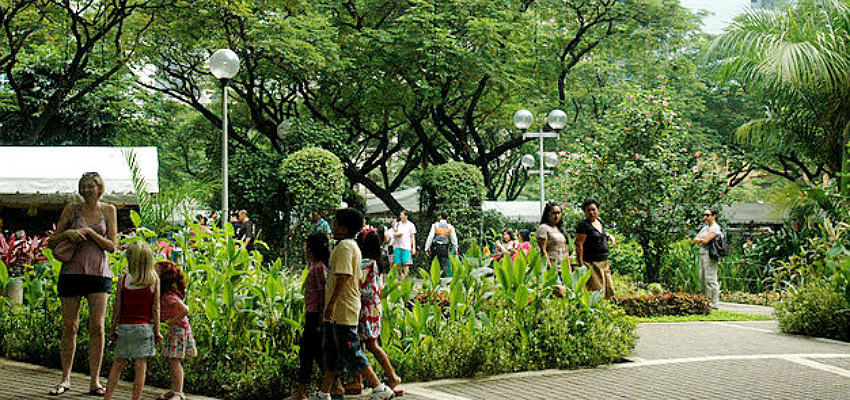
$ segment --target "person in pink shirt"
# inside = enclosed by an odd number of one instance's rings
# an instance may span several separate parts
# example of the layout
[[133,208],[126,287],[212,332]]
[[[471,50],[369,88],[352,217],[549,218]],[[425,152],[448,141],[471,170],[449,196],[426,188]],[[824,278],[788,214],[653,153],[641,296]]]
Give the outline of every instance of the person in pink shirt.
[[321,231],[316,231],[309,235],[305,242],[306,252],[309,264],[309,270],[304,284],[305,316],[305,323],[301,338],[299,355],[300,361],[299,376],[299,385],[290,399],[298,400],[307,398],[307,390],[313,374],[313,363],[318,364],[321,370],[322,352],[322,346],[321,342],[322,334],[322,315],[324,304],[324,290],[328,272],[327,266],[330,255],[330,247],[327,234]]
[[167,324],[167,330],[163,354],[168,359],[171,381],[171,390],[159,396],[157,400],[185,400],[183,385],[184,381],[184,374],[182,359],[197,356],[197,349],[188,318],[190,310],[184,301],[186,294],[186,278],[184,273],[177,264],[171,261],[160,261],[156,265],[160,279],[161,301],[162,307],[161,320]]

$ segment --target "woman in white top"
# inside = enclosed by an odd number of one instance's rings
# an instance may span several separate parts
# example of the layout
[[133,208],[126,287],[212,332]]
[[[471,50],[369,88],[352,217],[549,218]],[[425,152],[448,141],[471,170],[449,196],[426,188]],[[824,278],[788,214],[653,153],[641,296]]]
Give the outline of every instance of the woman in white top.
[[713,209],[706,209],[703,214],[706,225],[701,229],[693,241],[700,246],[699,268],[700,280],[703,292],[707,296],[711,299],[712,306],[716,308],[719,301],[719,284],[717,276],[718,259],[712,259],[709,255],[708,246],[718,235],[722,235],[722,231],[716,221],[717,217],[717,211]]

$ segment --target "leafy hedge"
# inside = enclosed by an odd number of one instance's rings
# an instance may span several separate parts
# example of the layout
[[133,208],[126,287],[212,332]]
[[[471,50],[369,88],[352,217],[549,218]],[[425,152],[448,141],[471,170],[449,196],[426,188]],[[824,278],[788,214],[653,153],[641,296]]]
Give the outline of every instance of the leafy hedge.
[[[539,254],[533,251],[514,262],[507,260],[494,264],[495,278],[472,273],[490,262],[474,246],[465,259],[452,259],[455,276],[448,286],[441,281],[439,266],[420,272],[420,284],[408,279],[398,283],[394,270],[386,279],[387,285],[383,293],[384,321],[381,340],[399,374],[408,382],[443,378],[468,377],[524,370],[592,366],[612,362],[627,356],[635,343],[635,320],[584,287],[591,273],[584,269],[571,273],[565,271],[561,278],[567,284],[563,299],[554,295],[556,272],[542,270]],[[176,244],[184,249],[188,284],[186,301],[192,311],[190,318],[199,349],[199,357],[186,360],[186,388],[189,392],[227,399],[257,399],[280,398],[295,388],[298,364],[297,343],[303,318],[303,297],[300,293],[304,274],[283,269],[279,261],[264,264],[258,252],[248,252],[233,239],[231,229],[206,232],[193,225],[190,232],[176,233]],[[59,263],[53,262],[48,268],[37,268],[26,279],[27,305],[13,306],[0,299],[0,356],[57,368],[61,315],[55,289]],[[162,357],[149,361],[148,383],[165,388],[169,385],[168,366]],[[87,329],[81,329],[74,369],[86,373]],[[123,253],[111,255],[113,271],[118,273],[127,265]],[[104,374],[112,363],[112,351],[105,352]],[[136,233],[148,241],[153,233],[140,228]],[[86,311],[82,313],[81,326],[86,327]],[[121,241],[139,240],[139,237],[122,237]]]
[[681,293],[665,292],[647,296],[631,297],[616,297],[611,299],[611,302],[625,310],[626,314],[633,316],[642,317],[680,315],[707,315],[711,312],[710,299],[703,295],[697,295],[686,293]]
[[775,311],[780,328],[783,332],[850,341],[850,304],[842,293],[835,290],[835,279],[810,281],[775,306]]

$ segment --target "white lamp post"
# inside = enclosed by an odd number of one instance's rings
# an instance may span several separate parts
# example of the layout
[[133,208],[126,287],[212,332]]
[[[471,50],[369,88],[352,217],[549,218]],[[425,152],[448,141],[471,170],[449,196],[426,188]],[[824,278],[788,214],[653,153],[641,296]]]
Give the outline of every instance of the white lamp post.
[[[514,114],[513,121],[516,127],[523,131],[523,138],[539,138],[539,171],[538,171],[540,183],[540,205],[542,214],[545,207],[545,173],[546,175],[545,167],[552,168],[556,166],[558,161],[556,155],[544,153],[544,144],[543,139],[547,137],[559,138],[559,131],[565,127],[567,122],[567,118],[566,113],[558,109],[550,111],[546,119],[547,125],[555,131],[549,132],[544,132],[541,130],[537,132],[530,132],[526,131],[532,126],[534,120],[533,115],[529,110],[521,109]],[[534,166],[535,161],[533,155],[527,155],[522,158],[521,163],[523,166],[529,169]]]
[[208,62],[211,73],[222,82],[222,89],[223,93],[222,100],[222,201],[222,228],[229,217],[228,202],[228,99],[227,90],[229,82],[238,72],[240,68],[240,61],[236,53],[229,49],[221,49],[216,51],[209,57]]

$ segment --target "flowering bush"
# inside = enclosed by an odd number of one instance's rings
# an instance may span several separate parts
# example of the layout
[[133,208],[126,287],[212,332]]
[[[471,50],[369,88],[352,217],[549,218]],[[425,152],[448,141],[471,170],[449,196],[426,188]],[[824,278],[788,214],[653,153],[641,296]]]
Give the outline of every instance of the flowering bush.
[[687,123],[667,100],[649,92],[639,91],[628,96],[617,110],[567,146],[566,155],[562,157],[554,179],[549,180],[549,193],[554,193],[554,198],[572,204],[578,204],[587,197],[593,197],[600,201],[601,218],[611,228],[637,242],[642,247],[646,280],[652,282],[657,280],[661,261],[669,243],[688,235],[689,228],[696,227],[704,207],[717,205],[722,200],[727,187],[715,159],[703,155],[703,145]]
[[741,291],[722,291],[720,295],[721,301],[743,304],[771,306],[778,302],[785,300],[790,296],[789,292],[764,292],[755,294]]
[[711,309],[709,298],[703,295],[697,295],[686,293],[681,293],[665,292],[647,296],[631,297],[616,297],[611,299],[612,303],[624,309],[626,314],[639,317],[667,316],[672,315],[708,315]]
[[47,247],[48,236],[43,237],[35,236],[28,237],[25,235],[19,238],[15,233],[5,237],[0,233],[0,261],[8,268],[8,272],[11,277],[19,277],[23,275],[27,266],[31,266],[45,261],[46,259],[41,251]]

